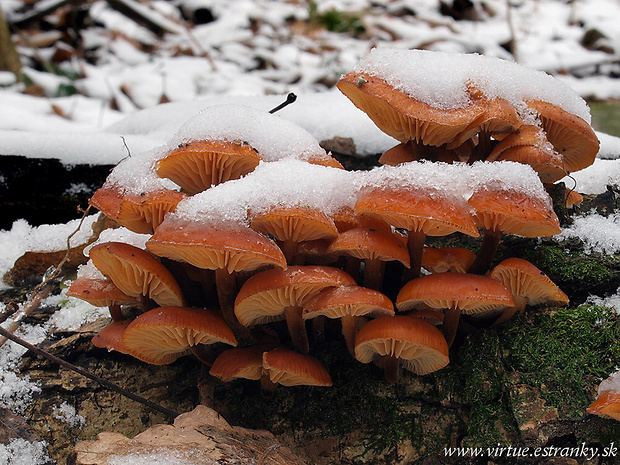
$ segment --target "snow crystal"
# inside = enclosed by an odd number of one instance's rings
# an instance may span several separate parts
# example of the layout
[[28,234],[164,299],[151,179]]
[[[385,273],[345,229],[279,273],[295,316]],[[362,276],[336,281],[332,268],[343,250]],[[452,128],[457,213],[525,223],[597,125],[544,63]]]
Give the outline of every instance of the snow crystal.
[[[68,236],[79,227],[80,219],[72,220],[65,224],[30,226],[27,221],[20,219],[13,223],[11,230],[0,230],[0,276],[4,275],[13,265],[18,258],[28,251],[43,251],[47,252],[65,250]],[[91,215],[86,217],[78,232],[71,239],[71,247],[86,243],[92,234],[92,225],[99,215]]]
[[[124,227],[120,227],[118,228],[112,228],[104,229],[100,234],[97,240],[84,248],[84,255],[87,256],[91,248],[98,244],[110,242],[121,242],[132,245],[145,250],[146,241],[152,236],[149,234],[144,234],[136,233]],[[87,267],[84,271],[86,273],[88,269]]]
[[48,455],[45,441],[30,442],[21,438],[15,438],[10,441],[8,445],[0,444],[0,463],[7,465],[40,465],[50,463],[51,461]]
[[179,130],[169,146],[171,150],[181,144],[194,140],[210,139],[214,140],[243,141],[248,143],[257,150],[264,161],[273,161],[285,158],[293,158],[306,159],[311,156],[325,153],[316,140],[309,132],[292,122],[270,113],[241,105],[215,105],[207,108],[189,119]]
[[509,61],[483,55],[384,48],[375,48],[354,67],[354,72],[370,74],[382,78],[395,88],[434,107],[445,109],[465,107],[471,102],[467,87],[472,86],[484,93],[489,98],[501,97],[508,100],[517,109],[525,108],[525,100],[542,100],[558,106],[580,117],[589,123],[591,119],[589,108],[581,97],[567,85],[547,74]]
[[188,450],[182,451],[166,447],[162,447],[150,452],[140,452],[142,451],[133,452],[123,455],[111,455],[107,460],[107,465],[208,465],[211,461],[207,462],[202,452],[197,450],[192,451]]
[[591,211],[586,215],[575,217],[573,224],[568,227],[564,228],[560,235],[555,236],[560,240],[564,240],[572,238],[577,238],[583,240],[584,249],[586,253],[590,253],[597,252],[603,254],[614,254],[620,252],[620,214],[612,214],[607,217],[600,215],[595,211]]
[[159,177],[155,170],[155,165],[157,161],[165,155],[165,149],[162,147],[135,154],[131,154],[121,161],[112,171],[108,176],[106,180],[106,185],[115,186],[123,191],[127,194],[132,194],[139,195],[148,192],[154,192],[166,189],[178,190],[179,186],[167,179]]
[[616,392],[620,393],[620,370],[614,373],[609,377],[601,382],[599,386],[598,391],[599,395],[604,392]]
[[615,136],[599,132],[597,132],[596,135],[599,140],[600,144],[600,148],[597,154],[597,158],[608,159],[620,159],[620,137]]
[[47,323],[47,327],[57,330],[75,331],[83,325],[87,323],[93,322],[102,317],[109,317],[109,310],[105,307],[96,307],[80,299],[66,295],[67,287],[59,295],[49,296],[42,303],[47,305],[60,307],[50,318]]
[[562,180],[568,188],[573,188],[578,192],[584,194],[601,194],[606,192],[608,185],[620,186],[620,160],[596,159],[593,164],[585,169],[572,173],[570,177],[565,177]]
[[63,402],[59,407],[54,406],[52,413],[53,417],[57,419],[61,420],[67,423],[70,427],[75,428],[73,427],[83,428],[86,423],[86,419],[82,416],[77,414],[75,407],[74,407],[66,402]]
[[616,292],[616,294],[607,297],[593,296],[588,296],[587,303],[603,307],[614,309],[616,313],[620,315],[620,287]]

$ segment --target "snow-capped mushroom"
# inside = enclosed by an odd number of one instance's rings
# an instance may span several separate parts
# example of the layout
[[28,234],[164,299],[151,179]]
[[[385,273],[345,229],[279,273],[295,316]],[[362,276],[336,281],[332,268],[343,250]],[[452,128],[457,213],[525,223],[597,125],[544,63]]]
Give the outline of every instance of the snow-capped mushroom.
[[157,162],[156,171],[160,177],[169,179],[179,185],[186,193],[193,195],[226,181],[239,178],[254,170],[261,160],[259,153],[248,143],[238,140],[231,141],[223,140],[194,140],[186,143],[182,143]]
[[474,237],[478,237],[478,231],[475,225],[469,208],[464,202],[460,203],[455,202],[448,193],[437,190],[375,188],[362,192],[356,203],[355,212],[381,219],[395,227],[408,230],[408,240],[407,247],[409,252],[412,277],[419,276],[424,245],[427,236],[443,236],[458,232]]

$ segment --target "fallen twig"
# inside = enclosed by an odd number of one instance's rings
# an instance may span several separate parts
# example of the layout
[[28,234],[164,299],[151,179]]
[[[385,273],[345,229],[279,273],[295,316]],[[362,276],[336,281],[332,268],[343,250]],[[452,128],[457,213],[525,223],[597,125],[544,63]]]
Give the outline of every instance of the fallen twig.
[[9,332],[0,326],[0,335],[26,348],[36,354],[86,377],[122,395],[138,402],[164,414],[172,418],[176,418],[179,414],[144,398],[128,391],[115,384],[89,372],[48,352],[33,345]]

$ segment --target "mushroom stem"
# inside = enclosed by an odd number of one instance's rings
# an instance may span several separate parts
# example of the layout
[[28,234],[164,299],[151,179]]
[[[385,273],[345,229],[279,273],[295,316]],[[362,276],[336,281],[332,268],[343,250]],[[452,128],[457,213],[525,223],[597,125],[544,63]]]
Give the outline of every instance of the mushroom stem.
[[216,356],[212,348],[207,345],[203,344],[190,345],[189,348],[192,353],[199,361],[208,366],[212,366]]
[[422,258],[424,245],[426,240],[426,234],[422,231],[412,231],[414,230],[408,232],[408,240],[407,245],[410,258],[410,269],[405,272],[406,280],[410,280],[420,276]]
[[386,381],[392,384],[396,384],[399,380],[399,366],[400,362],[399,358],[394,355],[386,355],[384,358],[384,373]]
[[493,324],[492,326],[498,326],[508,321],[514,317],[517,313],[521,314],[524,310],[526,306],[527,302],[527,298],[520,296],[513,296],[513,298],[515,305],[504,310],[502,313]]
[[357,332],[357,317],[350,315],[345,315],[341,317],[342,333],[345,339],[349,351],[355,358],[355,353],[354,349],[355,345],[355,339]]
[[384,262],[376,258],[374,259],[368,259],[364,261],[364,268],[363,283],[364,287],[375,290],[381,291],[383,279]]
[[355,282],[359,282],[359,277],[362,260],[358,258],[351,256],[347,256],[346,259],[345,271],[357,281]]
[[321,343],[325,342],[325,316],[322,315],[312,319],[312,330],[313,340],[317,343]]
[[485,229],[482,242],[476,258],[470,267],[468,273],[484,275],[489,269],[500,242],[502,233],[501,230],[497,230]]
[[233,331],[238,340],[243,345],[252,341],[250,330],[248,328],[240,324],[234,313],[234,305],[237,289],[236,280],[234,275],[223,268],[219,268],[215,270],[216,284],[221,313],[225,321]]
[[276,388],[277,387],[277,383],[272,382],[268,373],[264,371],[263,372],[260,379],[260,385],[262,390],[269,393],[273,392]]
[[286,259],[287,264],[290,266],[294,264],[294,259],[296,252],[297,246],[296,242],[290,239],[286,239],[278,242],[283,253]]
[[109,305],[109,311],[113,321],[120,321],[125,319],[125,317],[122,312],[121,305],[114,303],[113,303]]
[[449,348],[451,347],[455,339],[459,323],[461,311],[455,304],[451,308],[445,309],[444,314],[444,320],[442,328],[442,331],[446,339]]
[[289,332],[293,343],[297,350],[298,350],[304,354],[308,354],[309,350],[309,343],[306,329],[302,314],[302,307],[298,306],[287,306],[284,311]]

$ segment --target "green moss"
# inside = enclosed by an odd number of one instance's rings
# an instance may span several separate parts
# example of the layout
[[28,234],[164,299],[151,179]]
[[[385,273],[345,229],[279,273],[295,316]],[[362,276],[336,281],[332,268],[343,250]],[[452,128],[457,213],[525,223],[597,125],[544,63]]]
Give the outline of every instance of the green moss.
[[520,373],[520,380],[538,390],[542,399],[552,406],[574,418],[581,417],[592,399],[588,394],[601,379],[609,375],[620,362],[620,323],[617,316],[613,310],[591,305],[583,305],[575,309],[561,309],[552,313],[548,312],[529,312],[526,318],[519,318],[501,334],[501,345],[508,371]]
[[598,282],[611,279],[615,274],[612,268],[615,264],[615,259],[601,257],[595,254],[588,255],[578,250],[566,250],[556,246],[545,245],[526,252],[524,257],[534,263],[556,281],[570,281],[575,282],[583,280],[587,280],[590,282]]
[[362,23],[360,16],[352,13],[342,12],[335,10],[330,10],[323,13],[318,12],[317,4],[315,2],[311,2],[308,7],[310,23],[324,27],[331,32],[347,33],[355,37],[359,37],[365,32],[365,28]]

